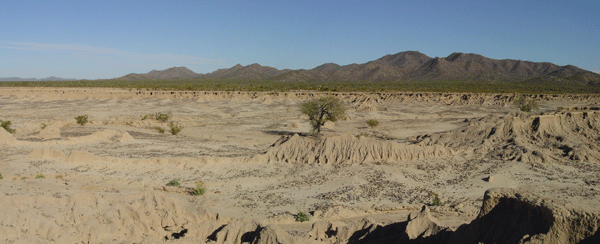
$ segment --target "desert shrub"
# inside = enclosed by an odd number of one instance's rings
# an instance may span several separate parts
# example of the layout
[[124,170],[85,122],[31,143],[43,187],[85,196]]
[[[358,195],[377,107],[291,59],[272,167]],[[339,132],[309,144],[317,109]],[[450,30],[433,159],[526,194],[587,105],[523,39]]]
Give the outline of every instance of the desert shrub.
[[165,132],[165,129],[159,126],[152,127],[154,128],[154,129],[158,131],[158,132],[162,134],[163,133]]
[[37,175],[36,174],[35,179],[42,179],[46,177],[44,175],[40,173],[40,174]]
[[178,124],[173,123],[175,122],[170,122],[169,125],[171,134],[175,135],[179,133],[183,128],[184,127]]
[[3,179],[3,177],[1,173],[0,174],[0,179]]
[[141,120],[145,120],[151,117],[153,117],[153,114],[146,114],[144,115],[143,115]]
[[0,124],[2,128],[4,128],[7,132],[12,133],[16,132],[15,131],[15,129],[12,129],[11,126],[11,121],[6,121],[0,120]]
[[441,201],[438,196],[438,193],[432,192],[430,194],[432,197],[432,204],[430,205],[435,206],[440,206],[442,204]]
[[327,121],[335,122],[340,119],[343,119],[345,115],[346,109],[340,100],[341,99],[331,96],[328,96],[308,101],[302,104],[300,109],[302,113],[307,115],[312,126],[313,131],[318,135],[320,134],[321,128]]
[[170,115],[168,114],[163,113],[159,112],[156,112],[154,118],[155,116],[155,119],[160,121],[162,122],[166,122],[170,117]]
[[41,128],[42,130],[46,128],[47,126],[47,124],[43,123],[42,122]]
[[175,179],[171,180],[171,181],[167,183],[167,186],[180,186],[180,182],[176,179]]
[[378,120],[374,119],[370,119],[366,121],[367,125],[371,127],[372,128],[373,128],[379,125],[379,124]]
[[86,124],[88,121],[88,115],[80,115],[75,117],[76,122],[82,126]]
[[535,99],[526,99],[525,96],[520,96],[514,100],[514,103],[521,111],[526,112],[530,112],[534,110],[539,110],[537,102]]
[[368,134],[364,132],[360,133],[354,136],[357,138],[364,137],[362,136],[367,137],[368,135]]
[[207,190],[202,181],[198,180],[196,182],[196,187],[192,190],[192,194],[199,196],[203,195],[206,191]]
[[308,214],[302,211],[298,211],[295,217],[295,221],[298,222],[305,222],[310,220]]

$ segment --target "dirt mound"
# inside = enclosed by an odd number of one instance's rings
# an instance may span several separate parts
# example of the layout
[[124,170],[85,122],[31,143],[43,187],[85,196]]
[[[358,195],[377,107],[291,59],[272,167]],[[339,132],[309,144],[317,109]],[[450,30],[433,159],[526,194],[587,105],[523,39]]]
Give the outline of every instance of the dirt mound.
[[589,212],[569,207],[566,203],[541,198],[533,194],[506,188],[496,188],[486,191],[479,216],[469,224],[459,227],[453,234],[448,243],[568,243],[581,243],[593,239],[597,241],[600,237],[597,232],[600,226],[600,214],[596,212]]
[[44,140],[51,139],[60,138],[61,136],[59,127],[55,125],[49,125],[40,131],[39,135],[39,138]]
[[415,137],[411,140],[420,145],[427,146],[439,145],[459,151],[473,150],[474,152],[488,154],[493,158],[506,161],[539,162],[550,162],[558,160],[578,160],[600,162],[600,112],[595,110],[574,110],[568,112],[564,111],[543,115],[530,115],[520,114],[504,116],[493,115],[470,121],[467,126],[454,131]]
[[27,237],[35,238],[34,242],[40,243],[46,240],[53,240],[58,243],[77,243],[81,242],[92,243],[135,242],[156,243],[168,239],[174,239],[189,235],[188,239],[203,240],[211,233],[222,225],[219,221],[209,215],[201,212],[184,210],[181,205],[174,202],[167,196],[154,192],[145,192],[128,196],[117,196],[109,194],[94,194],[82,192],[67,197],[37,196],[8,196],[0,199],[0,209],[3,213],[0,217],[0,242],[9,242]]
[[351,164],[365,162],[392,161],[397,161],[419,159],[441,156],[452,155],[452,150],[437,145],[433,146],[406,145],[393,142],[381,141],[373,138],[363,137],[358,138],[350,134],[346,134],[339,136],[335,136],[318,139],[301,137],[297,134],[288,138],[284,138],[277,143],[267,151],[268,152],[260,157],[266,157],[266,161],[272,161],[296,163],[311,164]]
[[571,207],[562,202],[542,198],[530,193],[507,188],[496,188],[487,191],[478,217],[470,223],[462,225],[455,231],[437,224],[436,220],[431,216],[429,208],[424,206],[420,212],[411,214],[407,221],[395,223],[383,226],[368,218],[345,225],[324,220],[315,223],[305,238],[332,243],[591,243],[599,239],[600,212],[589,212]]
[[10,133],[4,129],[2,128],[0,128],[0,144],[6,144],[8,145],[12,144],[18,140]]

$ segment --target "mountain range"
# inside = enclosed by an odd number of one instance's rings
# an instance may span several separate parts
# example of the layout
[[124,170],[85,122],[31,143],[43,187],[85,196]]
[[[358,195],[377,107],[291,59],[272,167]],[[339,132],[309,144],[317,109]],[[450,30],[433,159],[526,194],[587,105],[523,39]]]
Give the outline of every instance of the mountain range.
[[29,78],[11,77],[4,77],[0,78],[0,81],[69,81],[78,80],[76,79],[63,78],[52,76],[44,78],[36,79],[38,78]]
[[415,81],[460,80],[494,82],[512,82],[528,80],[573,83],[588,85],[600,85],[600,74],[595,73],[570,65],[561,66],[546,62],[536,62],[507,59],[500,60],[488,58],[477,54],[465,53],[455,53],[443,58],[437,57],[433,58],[416,51],[407,51],[384,56],[376,60],[361,64],[340,65],[333,63],[327,63],[311,69],[292,70],[288,69],[281,70],[271,67],[254,64],[243,66],[239,64],[227,69],[221,69],[205,74],[198,74],[184,67],[175,67],[160,71],[155,70],[144,74],[137,74],[133,73],[115,79],[122,80],[140,80],[197,79],[268,79],[282,81]]

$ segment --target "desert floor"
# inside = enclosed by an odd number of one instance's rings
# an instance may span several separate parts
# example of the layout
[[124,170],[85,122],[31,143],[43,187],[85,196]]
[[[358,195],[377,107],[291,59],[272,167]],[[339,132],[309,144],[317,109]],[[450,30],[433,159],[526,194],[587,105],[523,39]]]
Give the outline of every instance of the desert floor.
[[[269,93],[237,92],[166,92],[89,88],[0,88],[0,120],[10,120],[15,134],[0,133],[0,211],[0,241],[51,242],[62,240],[101,242],[105,240],[141,239],[154,233],[135,233],[129,225],[139,225],[149,214],[141,210],[146,198],[158,199],[155,204],[178,210],[167,225],[163,214],[156,218],[165,233],[190,221],[181,215],[218,214],[221,219],[250,218],[276,225],[293,235],[301,236],[308,232],[315,221],[322,219],[349,222],[368,216],[383,224],[405,220],[409,213],[432,203],[434,192],[441,199],[441,206],[430,206],[433,215],[441,225],[455,228],[477,217],[485,190],[496,187],[505,187],[534,192],[542,196],[593,210],[600,207],[600,179],[598,118],[598,96],[536,96],[541,110],[528,114],[522,113],[511,103],[513,94],[447,94],[415,93],[387,94],[337,93],[348,109],[346,119],[327,125],[320,139],[309,136],[310,124],[298,109],[302,102],[325,94],[310,92]],[[178,179],[184,187],[195,187],[195,181],[203,181],[208,191],[202,196],[189,195],[184,188],[163,187],[172,179]],[[122,220],[117,227],[102,227],[103,223],[120,220],[120,211],[132,211],[133,220]],[[298,210],[311,213],[310,222],[298,223],[293,220]],[[164,122],[142,116],[156,112],[169,113],[171,118]],[[77,125],[74,116],[89,115],[89,124]],[[171,122],[184,128],[174,136],[168,131]],[[376,119],[380,124],[373,129],[367,126],[366,119]],[[166,131],[162,134],[154,127],[163,127]],[[119,208],[119,204],[133,207]]]

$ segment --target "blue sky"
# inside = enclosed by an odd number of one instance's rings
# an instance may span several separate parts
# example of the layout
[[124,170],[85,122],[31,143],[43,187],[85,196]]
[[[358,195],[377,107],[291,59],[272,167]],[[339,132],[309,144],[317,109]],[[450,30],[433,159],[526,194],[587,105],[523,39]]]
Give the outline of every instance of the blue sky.
[[187,1],[182,0],[164,1],[154,0],[140,1],[130,0],[80,1],[0,1],[0,77],[47,77],[52,75],[67,78],[90,79],[113,78],[132,73],[141,73],[183,65],[198,73],[205,73],[239,64],[246,65],[256,63],[281,69],[311,69],[324,63],[333,62],[341,65],[367,62],[383,56],[409,50],[419,51],[431,57],[444,57],[454,52],[475,53],[497,59],[516,59],[565,65],[569,64],[600,73],[600,1],[431,1],[427,0],[397,1]]

